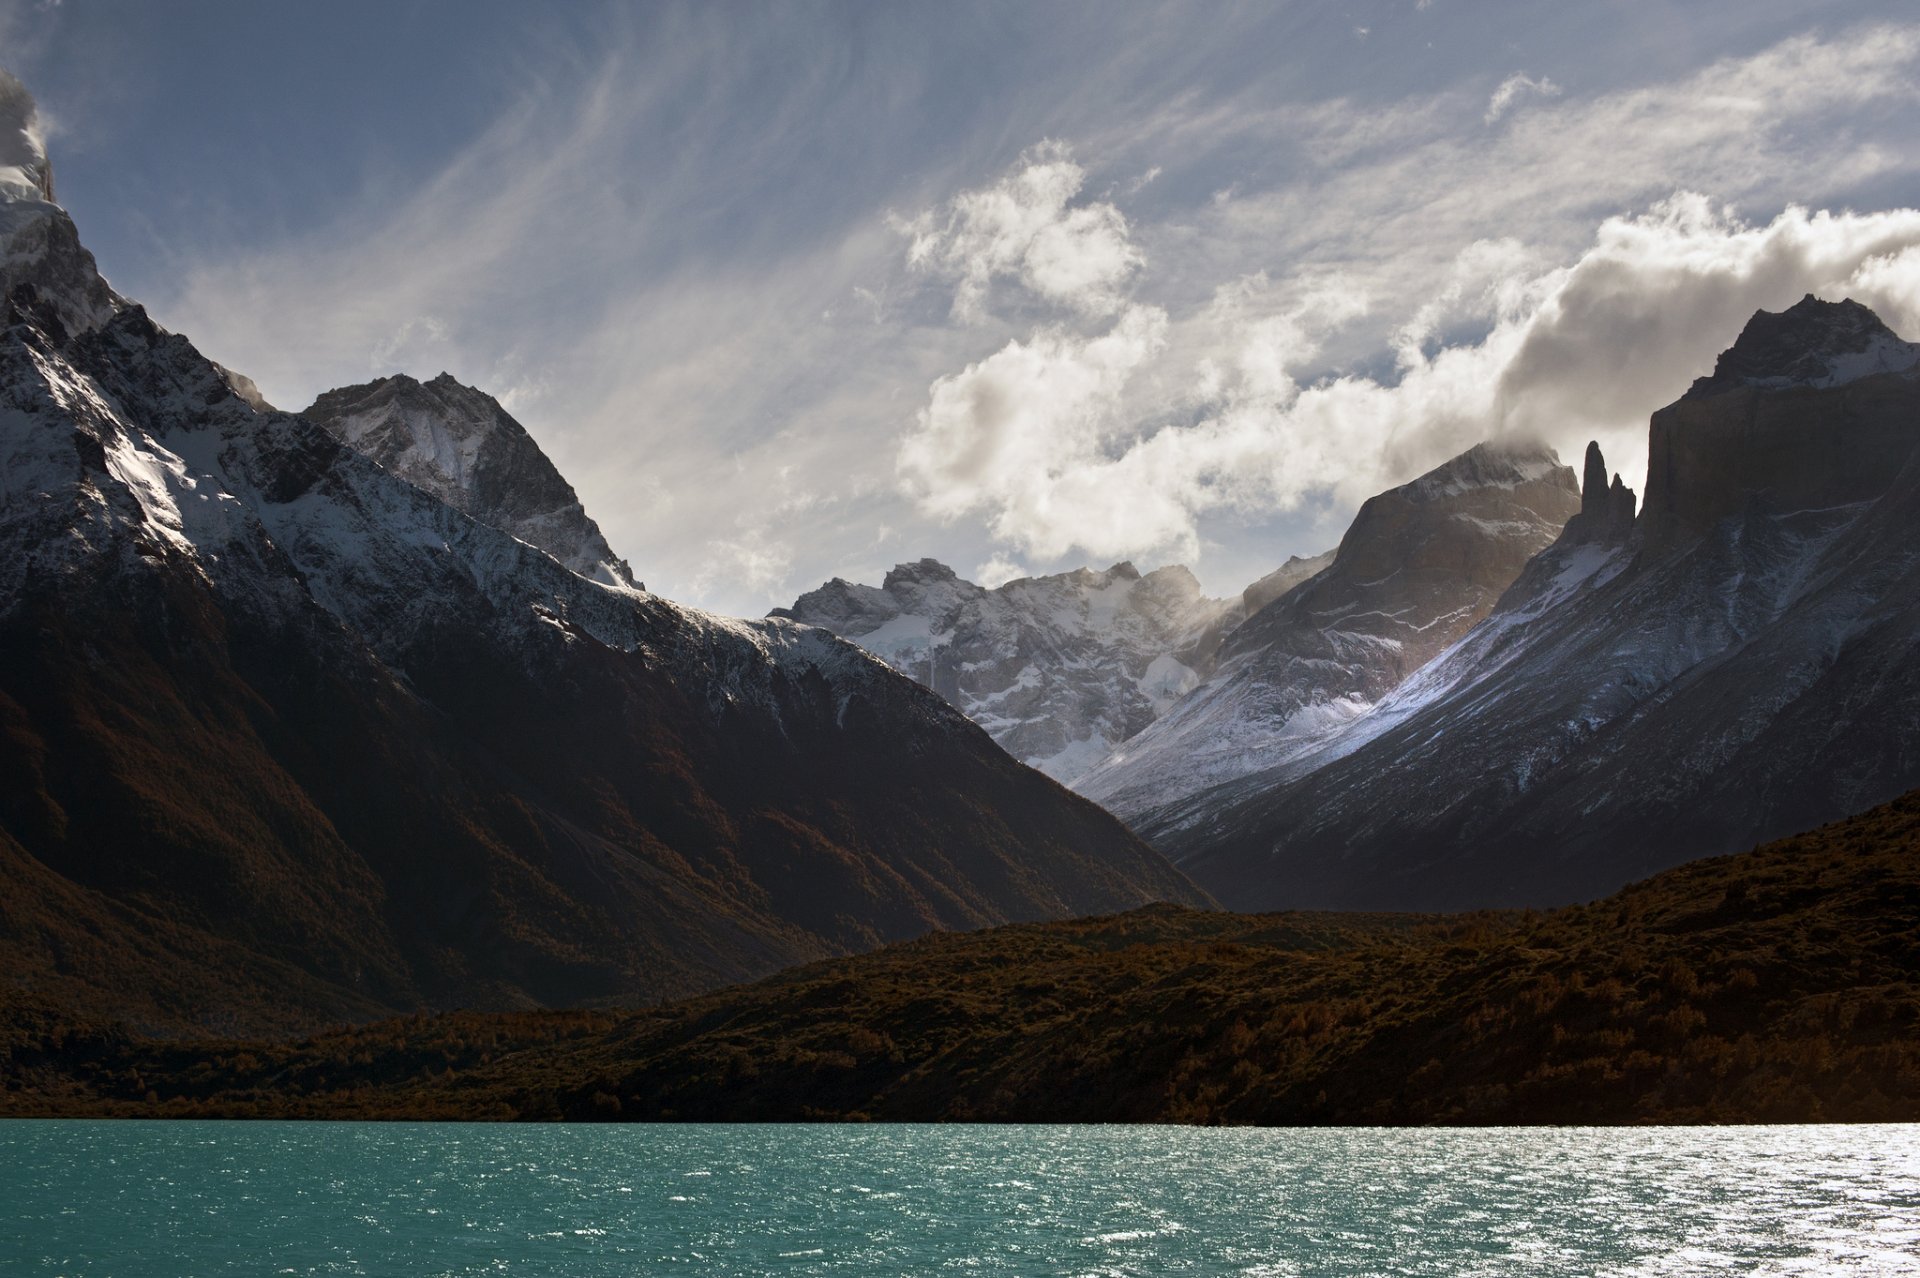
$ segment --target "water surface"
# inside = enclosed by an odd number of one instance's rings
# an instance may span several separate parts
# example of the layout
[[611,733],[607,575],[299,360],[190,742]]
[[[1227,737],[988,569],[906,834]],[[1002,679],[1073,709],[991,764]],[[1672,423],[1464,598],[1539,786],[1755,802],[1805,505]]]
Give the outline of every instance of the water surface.
[[1920,1274],[1920,1126],[1620,1129],[1340,1130],[911,1126],[506,1126],[430,1124],[12,1121],[0,1124],[0,1274],[87,1277],[221,1275],[870,1275],[965,1273],[1036,1275],[1393,1275]]

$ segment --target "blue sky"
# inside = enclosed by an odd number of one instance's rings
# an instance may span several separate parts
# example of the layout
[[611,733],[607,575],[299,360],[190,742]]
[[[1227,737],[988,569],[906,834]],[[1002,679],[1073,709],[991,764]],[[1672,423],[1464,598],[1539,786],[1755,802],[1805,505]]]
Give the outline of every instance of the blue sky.
[[655,590],[728,612],[759,613],[834,574],[874,582],[890,563],[932,554],[976,575],[1182,560],[1219,594],[1335,541],[1359,501],[1488,436],[1542,434],[1570,459],[1593,436],[1638,487],[1647,412],[1681,393],[1757,305],[1777,310],[1807,292],[1861,296],[1909,336],[1920,335],[1920,27],[1907,4],[1397,3],[1334,5],[148,4],[0,2],[0,62],[24,77],[48,117],[59,192],[114,285],[293,409],[326,388],[396,371],[454,374],[501,397],[548,448],[620,551]]

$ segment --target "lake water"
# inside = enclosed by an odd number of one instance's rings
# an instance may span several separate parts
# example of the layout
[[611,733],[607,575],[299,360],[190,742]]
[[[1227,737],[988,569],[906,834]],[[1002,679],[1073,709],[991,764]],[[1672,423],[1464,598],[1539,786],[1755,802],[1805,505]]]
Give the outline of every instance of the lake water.
[[918,1275],[950,1272],[1031,1275],[1392,1275],[1920,1274],[1920,1127],[1418,1130],[1232,1130],[1131,1127],[737,1126],[535,1126],[17,1121],[0,1123],[0,1275],[116,1276],[297,1275]]

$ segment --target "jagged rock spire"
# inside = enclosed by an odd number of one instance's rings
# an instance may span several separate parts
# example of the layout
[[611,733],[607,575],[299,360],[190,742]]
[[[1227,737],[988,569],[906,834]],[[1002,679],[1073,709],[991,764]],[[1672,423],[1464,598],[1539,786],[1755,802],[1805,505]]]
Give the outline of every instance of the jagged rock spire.
[[1566,538],[1576,541],[1617,541],[1623,539],[1633,525],[1637,504],[1635,491],[1627,487],[1616,472],[1610,482],[1603,453],[1597,441],[1590,441],[1585,454],[1580,512],[1568,524]]
[[1605,514],[1607,499],[1608,472],[1602,451],[1597,441],[1589,441],[1584,458],[1581,514],[1591,516]]

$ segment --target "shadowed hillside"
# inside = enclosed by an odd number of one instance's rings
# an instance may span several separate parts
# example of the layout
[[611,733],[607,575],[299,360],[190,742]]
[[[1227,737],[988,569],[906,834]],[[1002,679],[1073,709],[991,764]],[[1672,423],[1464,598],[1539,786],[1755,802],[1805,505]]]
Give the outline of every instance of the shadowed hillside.
[[1596,903],[1553,911],[1452,916],[1285,914],[1250,917],[1159,906],[1105,918],[939,935],[649,1011],[446,1015],[385,1022],[290,1043],[171,1044],[136,1040],[117,1027],[76,1028],[16,1003],[0,1110],[12,1114],[797,1120],[817,1118],[1275,1123],[1457,1123],[1916,1120],[1920,1109],[1920,791],[1864,815],[1742,854],[1688,864]]

